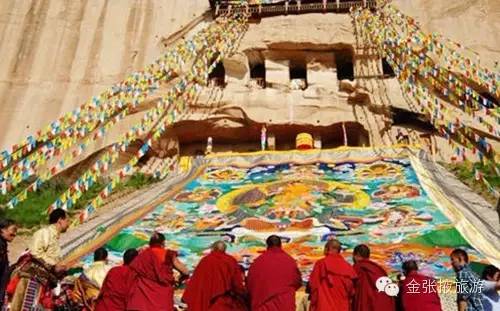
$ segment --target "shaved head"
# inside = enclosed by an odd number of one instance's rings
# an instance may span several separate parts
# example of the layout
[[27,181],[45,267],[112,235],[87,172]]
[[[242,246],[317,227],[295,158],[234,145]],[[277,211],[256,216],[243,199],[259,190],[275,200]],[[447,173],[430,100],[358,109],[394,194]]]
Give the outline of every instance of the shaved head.
[[364,244],[361,244],[354,247],[353,252],[353,259],[354,263],[358,263],[356,262],[363,260],[368,260],[370,256],[370,250],[368,246]]
[[226,244],[222,241],[219,240],[219,241],[214,242],[211,247],[212,251],[216,251],[225,252],[226,250]]
[[277,247],[281,247],[281,239],[279,236],[275,235],[270,235],[266,240],[267,249],[268,248]]
[[330,241],[329,239],[325,245],[324,251],[325,249],[325,254],[328,253],[337,252],[335,253],[340,253],[341,249],[341,242],[335,239],[331,239]]
[[410,261],[405,261],[402,265],[402,267],[404,275],[408,275],[410,272],[414,271],[418,271],[418,265],[416,261],[414,260],[408,260]]
[[353,255],[356,255],[361,257],[365,259],[368,259],[370,256],[370,250],[367,245],[363,244],[359,244],[361,245],[357,245],[353,250]]

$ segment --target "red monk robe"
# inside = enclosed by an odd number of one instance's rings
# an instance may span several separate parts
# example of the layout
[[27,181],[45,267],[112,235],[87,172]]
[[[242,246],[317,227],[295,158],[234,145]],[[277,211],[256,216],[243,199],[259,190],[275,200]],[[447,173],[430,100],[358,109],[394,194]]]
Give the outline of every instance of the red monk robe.
[[309,284],[311,292],[310,298],[311,302],[310,307],[310,311],[347,311],[351,309],[352,298],[354,295],[354,288],[353,283],[356,278],[356,273],[350,264],[338,253],[329,253],[324,258],[317,261],[310,276]]
[[272,247],[257,258],[250,267],[247,280],[248,284],[248,289],[251,301],[251,309],[254,311],[295,311],[295,291],[302,286],[301,276],[296,263],[294,259],[279,247]]
[[420,310],[433,311],[440,311],[442,310],[439,296],[437,292],[437,285],[436,280],[430,277],[420,274],[415,271],[411,271],[404,280],[400,289],[401,301],[404,311],[416,311]]
[[189,311],[204,311],[208,310],[213,311],[230,311],[247,310],[244,300],[246,292],[243,282],[243,272],[235,259],[231,256],[221,251],[214,250],[209,254],[201,259],[188,282],[183,295],[183,300],[187,303]]
[[358,278],[355,295],[353,303],[353,311],[390,311],[395,310],[395,300],[384,292],[378,292],[376,285],[376,280],[381,277],[387,275],[384,269],[372,261],[366,259],[358,260],[353,266]]
[[130,292],[126,310],[149,311],[173,311],[173,297],[175,280],[173,274],[173,260],[176,256],[176,253],[159,246],[151,246],[139,253],[130,265],[131,270],[135,273],[134,281]]
[[128,298],[128,294],[134,281],[134,272],[126,265],[122,265],[113,268],[108,272],[101,288],[99,297],[96,303],[95,311],[122,311],[126,309],[126,303]]

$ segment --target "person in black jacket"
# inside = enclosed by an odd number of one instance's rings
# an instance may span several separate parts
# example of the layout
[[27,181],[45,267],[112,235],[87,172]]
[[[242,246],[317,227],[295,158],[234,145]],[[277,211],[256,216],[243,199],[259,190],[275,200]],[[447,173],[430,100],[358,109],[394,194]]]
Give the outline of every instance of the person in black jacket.
[[4,303],[5,296],[5,292],[10,276],[10,270],[8,256],[8,243],[12,242],[15,237],[17,232],[17,227],[13,220],[7,219],[0,219],[0,308],[2,308]]

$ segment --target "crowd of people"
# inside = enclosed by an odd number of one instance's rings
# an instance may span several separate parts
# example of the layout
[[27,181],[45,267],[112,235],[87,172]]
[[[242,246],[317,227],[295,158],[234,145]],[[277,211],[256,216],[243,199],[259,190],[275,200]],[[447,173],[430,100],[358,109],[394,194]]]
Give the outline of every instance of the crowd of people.
[[[280,236],[272,235],[266,239],[267,249],[253,261],[247,273],[227,251],[225,242],[217,241],[212,245],[210,253],[203,257],[191,273],[179,258],[177,253],[165,247],[165,236],[157,232],[152,234],[148,246],[140,250],[130,249],[123,254],[123,265],[112,267],[107,262],[108,253],[103,247],[94,251],[94,262],[68,283],[70,269],[59,263],[62,259],[58,238],[68,227],[67,215],[62,209],[56,209],[49,214],[49,225],[34,233],[31,247],[13,266],[9,265],[7,253],[8,245],[15,237],[17,228],[13,221],[0,219],[0,303],[3,310],[88,310],[103,311],[136,310],[141,311],[174,310],[174,290],[182,284],[183,289],[181,303],[189,311],[218,310],[253,310],[257,311],[296,310],[296,292],[304,285],[302,276],[295,260],[283,250]],[[351,310],[358,311],[423,310],[430,311],[442,309],[436,280],[419,272],[418,263],[412,259],[402,264],[403,275],[393,282],[382,267],[370,259],[370,249],[366,244],[357,245],[353,250],[353,266],[344,258],[340,241],[332,239],[325,242],[324,257],[315,263],[305,288],[308,298],[308,308],[312,311]],[[500,270],[493,266],[487,266],[483,273],[482,280],[471,270],[467,253],[461,249],[455,249],[450,255],[451,264],[456,273],[457,310],[499,310]]]

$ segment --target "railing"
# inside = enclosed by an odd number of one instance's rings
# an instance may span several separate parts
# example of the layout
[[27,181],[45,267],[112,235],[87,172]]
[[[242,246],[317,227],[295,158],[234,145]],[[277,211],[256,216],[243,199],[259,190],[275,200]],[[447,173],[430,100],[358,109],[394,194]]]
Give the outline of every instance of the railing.
[[376,0],[341,1],[339,0],[330,0],[328,1],[323,1],[319,3],[305,3],[301,4],[297,3],[291,4],[289,2],[270,4],[248,5],[243,6],[241,5],[231,5],[230,2],[223,2],[215,5],[214,12],[215,16],[228,14],[231,13],[247,13],[253,16],[267,16],[293,14],[301,14],[317,12],[332,12],[343,13],[348,12],[350,8],[365,7],[376,9]]

